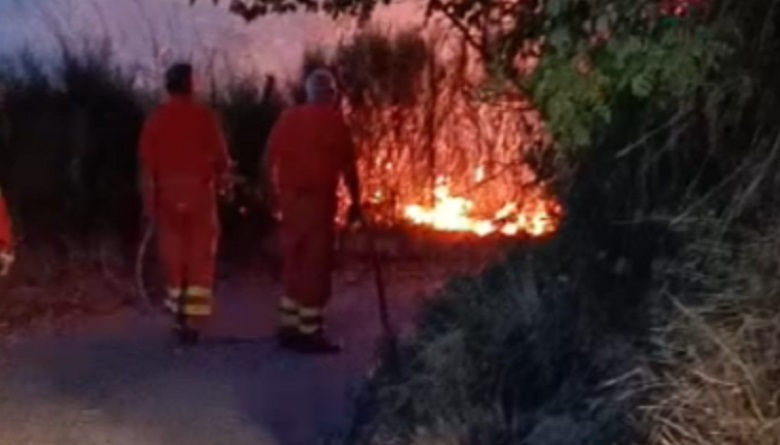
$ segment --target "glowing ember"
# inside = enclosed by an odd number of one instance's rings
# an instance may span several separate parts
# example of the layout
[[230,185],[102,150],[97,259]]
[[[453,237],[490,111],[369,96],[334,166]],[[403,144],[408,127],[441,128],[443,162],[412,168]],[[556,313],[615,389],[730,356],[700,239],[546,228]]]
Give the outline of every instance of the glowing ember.
[[500,233],[507,236],[515,236],[522,232],[534,236],[540,236],[554,231],[559,210],[559,206],[553,201],[547,201],[539,200],[521,209],[516,203],[508,203],[502,207],[490,218],[480,218],[470,215],[475,205],[471,200],[462,197],[452,196],[450,189],[445,178],[438,178],[434,191],[434,204],[429,207],[418,205],[407,205],[404,210],[404,216],[414,224],[428,226],[436,230],[452,232],[471,232],[481,237],[496,233]]

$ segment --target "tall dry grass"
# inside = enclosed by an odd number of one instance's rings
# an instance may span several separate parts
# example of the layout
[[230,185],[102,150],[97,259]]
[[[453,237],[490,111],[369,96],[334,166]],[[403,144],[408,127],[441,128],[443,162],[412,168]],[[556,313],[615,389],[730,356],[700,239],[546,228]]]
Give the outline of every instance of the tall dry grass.
[[[11,210],[17,237],[19,261],[12,277],[4,281],[0,299],[4,305],[52,306],[51,298],[62,301],[90,296],[115,302],[135,301],[136,286],[133,270],[142,228],[138,182],[137,142],[144,119],[151,109],[163,100],[160,89],[140,89],[138,79],[142,74],[132,67],[122,66],[114,59],[110,40],[84,41],[61,38],[59,60],[45,60],[32,53],[22,53],[3,61],[0,70],[0,182]],[[278,86],[264,79],[236,78],[222,80],[219,89],[207,97],[221,116],[232,156],[238,163],[238,173],[247,179],[233,203],[226,203],[220,210],[226,234],[222,246],[227,260],[239,259],[256,252],[269,220],[267,206],[249,186],[257,178],[261,156],[269,130],[284,106]],[[15,319],[30,319],[37,310],[26,314]]]
[[[111,41],[61,41],[59,61],[44,61],[29,53],[19,54],[0,66],[0,82],[2,86],[2,138],[0,142],[0,180],[11,203],[18,229],[30,243],[51,236],[83,236],[105,234],[133,238],[137,232],[140,214],[137,178],[137,142],[146,113],[163,100],[160,89],[146,90],[138,88],[139,71],[121,65],[113,59]],[[232,156],[237,160],[239,172],[250,181],[257,179],[260,157],[270,128],[284,105],[277,85],[263,78],[223,78],[219,89],[210,93],[208,98],[221,116]]]
[[346,110],[360,154],[360,170],[364,183],[364,200],[374,204],[374,212],[385,221],[403,219],[404,208],[410,204],[429,205],[434,201],[433,191],[438,179],[445,179],[452,195],[463,196],[475,202],[474,214],[491,216],[507,203],[514,202],[521,208],[545,198],[544,182],[529,165],[527,156],[535,150],[546,147],[540,118],[521,97],[506,96],[488,102],[478,96],[485,76],[475,54],[464,45],[459,45],[450,38],[430,32],[408,31],[394,34],[370,28],[348,41],[343,42],[330,54],[323,51],[313,51],[304,65],[304,73],[316,66],[331,66],[338,74],[344,90]]
[[659,289],[668,305],[655,339],[660,349],[647,382],[657,392],[642,414],[651,431],[649,443],[660,445],[746,444],[773,445],[780,443],[780,297],[780,235],[777,224],[777,169],[780,152],[780,128],[776,118],[780,103],[775,75],[778,61],[766,58],[780,47],[777,2],[747,2],[717,1],[716,19],[732,25],[733,39],[738,48],[719,82],[704,92],[700,119],[702,140],[706,140],[709,154],[699,171],[700,176],[709,176],[708,187],[687,187],[685,203],[672,221],[688,234],[688,246],[666,271]]
[[653,370],[647,383],[655,388],[656,398],[643,410],[645,419],[651,427],[650,445],[746,444],[773,445],[780,443],[780,288],[780,232],[773,220],[769,220],[762,231],[743,236],[738,242],[727,242],[712,235],[693,242],[685,262],[668,273],[675,281],[693,284],[677,290],[665,290],[665,296],[671,304],[673,317],[661,326],[655,338],[660,347]]

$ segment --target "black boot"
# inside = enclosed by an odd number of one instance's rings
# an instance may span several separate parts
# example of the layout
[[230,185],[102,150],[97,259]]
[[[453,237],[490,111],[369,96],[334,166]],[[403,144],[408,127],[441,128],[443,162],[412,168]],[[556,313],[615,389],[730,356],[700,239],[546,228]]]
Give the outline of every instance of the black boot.
[[336,354],[342,351],[343,348],[338,344],[327,337],[324,333],[322,331],[312,334],[300,334],[293,347],[295,350],[301,353],[323,355]]
[[276,334],[276,338],[278,343],[280,347],[287,349],[294,349],[301,335],[296,327],[282,327],[277,330]]
[[201,339],[200,332],[194,329],[186,328],[175,328],[175,337],[177,342],[179,346],[186,347],[194,346],[198,345]]

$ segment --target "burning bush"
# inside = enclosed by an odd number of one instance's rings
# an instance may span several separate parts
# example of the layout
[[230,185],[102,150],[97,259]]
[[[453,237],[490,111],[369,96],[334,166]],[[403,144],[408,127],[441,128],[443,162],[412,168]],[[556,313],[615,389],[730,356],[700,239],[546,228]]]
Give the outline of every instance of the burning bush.
[[436,230],[472,233],[481,236],[497,233],[513,236],[522,234],[536,236],[552,232],[558,223],[560,207],[526,161],[527,154],[545,146],[540,118],[520,96],[487,102],[477,98],[484,74],[473,52],[444,38],[421,37],[419,33],[407,32],[389,36],[377,31],[367,31],[356,36],[354,40],[338,47],[330,63],[340,75],[345,91],[348,114],[360,152],[360,171],[364,184],[364,199],[371,204],[374,216],[384,223],[422,225]]

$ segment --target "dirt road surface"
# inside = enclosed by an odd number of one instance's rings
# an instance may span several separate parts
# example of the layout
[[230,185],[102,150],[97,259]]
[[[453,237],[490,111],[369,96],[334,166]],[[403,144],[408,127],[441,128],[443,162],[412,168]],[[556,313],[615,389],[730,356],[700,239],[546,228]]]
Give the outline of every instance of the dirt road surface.
[[[169,341],[164,320],[129,310],[84,322],[65,331],[40,333],[19,338],[0,349],[0,445],[310,445],[344,425],[349,417],[351,397],[374,360],[374,346],[379,334],[375,293],[370,275],[361,274],[351,277],[341,274],[336,283],[336,295],[330,313],[332,333],[343,340],[347,350],[340,356],[311,358],[280,350],[271,339],[278,287],[262,276],[235,278],[220,288],[220,304],[213,331],[237,341],[209,341],[195,350],[177,353]],[[388,287],[394,320],[408,330],[413,315],[423,298],[441,284],[442,272],[417,266],[388,270]]]

